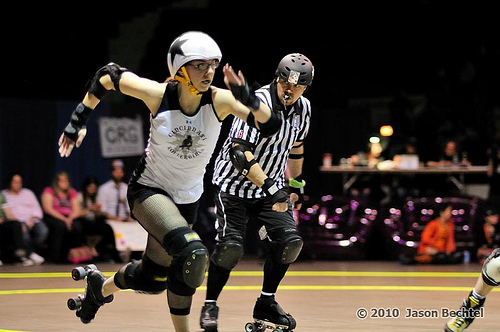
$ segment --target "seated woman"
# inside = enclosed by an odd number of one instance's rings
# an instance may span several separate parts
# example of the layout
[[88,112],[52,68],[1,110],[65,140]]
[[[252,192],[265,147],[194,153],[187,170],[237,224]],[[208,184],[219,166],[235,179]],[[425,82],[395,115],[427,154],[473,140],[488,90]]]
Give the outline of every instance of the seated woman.
[[120,259],[115,247],[115,238],[112,228],[106,222],[106,217],[101,208],[101,204],[97,202],[97,195],[99,184],[97,178],[93,176],[87,176],[84,181],[81,190],[78,194],[78,199],[81,208],[80,217],[83,227],[84,233],[87,238],[87,246],[92,250],[92,255],[100,260],[107,261],[116,261]]
[[452,205],[442,205],[438,207],[439,217],[429,222],[424,229],[417,251],[418,253],[415,257],[415,261],[421,263],[441,264],[452,263],[458,263],[463,261],[463,254],[456,251],[456,247],[454,233],[454,224],[451,219],[452,213]]
[[78,247],[86,242],[83,232],[83,224],[77,219],[80,215],[80,203],[78,199],[76,190],[71,187],[69,175],[65,172],[58,172],[53,179],[52,186],[45,188],[42,194],[42,206],[44,213],[44,220],[49,229],[47,261],[54,263],[68,263],[67,257],[70,247]]
[[32,260],[27,257],[27,249],[24,242],[23,235],[23,225],[21,221],[16,220],[11,212],[4,195],[0,191],[0,259],[0,266],[3,265],[2,260],[8,263],[14,263],[26,266],[31,266],[35,264]]
[[460,252],[456,252],[456,247],[454,233],[454,224],[451,219],[452,213],[452,205],[440,205],[437,210],[440,215],[426,225],[422,233],[416,256],[400,256],[400,262],[404,264],[420,263],[425,264],[455,264],[463,261],[463,254]]
[[45,259],[36,252],[40,252],[42,244],[44,244],[48,236],[48,228],[42,219],[43,213],[40,205],[34,193],[29,189],[23,187],[23,177],[18,173],[12,173],[8,178],[8,188],[3,190],[2,193],[7,200],[9,208],[12,214],[13,219],[22,223],[22,233],[26,248],[28,257],[36,264],[42,264]]

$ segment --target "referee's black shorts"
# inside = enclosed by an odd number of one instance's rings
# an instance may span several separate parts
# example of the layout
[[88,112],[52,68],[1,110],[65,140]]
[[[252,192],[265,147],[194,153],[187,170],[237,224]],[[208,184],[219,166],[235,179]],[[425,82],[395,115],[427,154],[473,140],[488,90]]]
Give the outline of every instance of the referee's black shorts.
[[[271,202],[267,198],[255,199],[248,199],[230,195],[224,192],[218,191],[215,198],[215,202],[217,210],[217,219],[216,223],[217,231],[217,240],[222,241],[229,239],[243,242],[247,223],[251,217],[254,217],[258,229],[264,226],[270,241],[279,241],[288,234],[293,233],[298,234],[297,229],[293,214],[292,206],[289,201],[288,211],[280,212],[273,211]],[[266,238],[260,231],[261,239]]]

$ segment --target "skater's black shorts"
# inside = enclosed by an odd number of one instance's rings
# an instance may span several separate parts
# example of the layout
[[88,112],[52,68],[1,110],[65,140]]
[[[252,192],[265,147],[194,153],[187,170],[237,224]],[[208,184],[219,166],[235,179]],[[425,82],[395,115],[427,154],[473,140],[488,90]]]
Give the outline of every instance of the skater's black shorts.
[[279,240],[288,234],[297,232],[296,224],[294,220],[292,206],[290,202],[288,204],[288,210],[284,212],[277,212],[272,210],[272,203],[267,198],[253,199],[242,198],[219,191],[216,192],[215,202],[217,209],[217,228],[218,240],[229,239],[243,241],[246,229],[246,225],[251,217],[255,220],[261,240],[267,237],[272,241]]
[[[147,198],[156,194],[160,194],[168,197],[173,200],[171,196],[165,191],[161,189],[153,187],[146,186],[139,183],[135,181],[131,181],[128,186],[127,194],[127,198],[131,213],[132,218],[136,219],[133,215],[133,205],[135,201],[142,202],[147,199]],[[174,202],[182,216],[187,222],[190,225],[194,224],[196,220],[199,204],[199,200],[195,202],[188,204],[178,204]]]

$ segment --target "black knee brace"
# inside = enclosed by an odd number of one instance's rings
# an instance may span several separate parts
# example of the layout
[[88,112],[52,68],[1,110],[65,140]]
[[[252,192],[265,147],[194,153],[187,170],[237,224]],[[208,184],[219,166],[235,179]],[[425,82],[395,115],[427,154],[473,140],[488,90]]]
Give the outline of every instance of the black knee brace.
[[134,261],[129,263],[118,271],[114,278],[115,284],[122,289],[132,289],[141,292],[152,294],[158,294],[164,291],[167,287],[167,279],[169,268],[156,264],[145,255],[141,261]]
[[183,282],[190,288],[197,288],[202,284],[208,264],[208,251],[202,243],[200,238],[197,233],[192,230],[188,227],[180,227],[170,232],[164,237],[163,242],[167,252],[174,258],[170,267],[171,274],[169,279],[173,278]]
[[297,258],[301,251],[303,245],[303,241],[301,237],[297,234],[293,233],[288,233],[285,237],[275,242],[273,240],[273,249],[275,262],[282,264],[290,264],[294,262]]
[[216,247],[211,257],[211,262],[218,266],[228,270],[232,270],[240,260],[244,252],[243,245],[239,242],[235,240],[229,240],[223,242],[217,243]]

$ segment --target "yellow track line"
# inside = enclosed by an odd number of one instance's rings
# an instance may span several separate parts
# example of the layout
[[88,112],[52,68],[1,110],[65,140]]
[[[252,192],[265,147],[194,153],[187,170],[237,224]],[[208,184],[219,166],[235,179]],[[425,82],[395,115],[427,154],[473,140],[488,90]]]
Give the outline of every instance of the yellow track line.
[[[382,271],[288,271],[286,276],[293,277],[427,277],[450,278],[477,278],[481,272],[430,272]],[[52,272],[50,273],[0,273],[0,279],[20,278],[71,278],[71,272]],[[232,271],[231,276],[248,277],[259,277],[263,275],[263,271]],[[116,272],[102,272],[106,276],[111,276]]]
[[[471,290],[472,286],[422,286],[400,285],[281,285],[278,290],[305,291],[303,290],[319,291],[332,290],[330,291],[341,290],[350,290],[381,291],[454,291],[467,292]],[[40,294],[71,293],[75,295],[84,293],[84,288],[64,288],[60,289],[38,289],[16,290],[0,290],[0,295]],[[233,291],[256,290],[261,290],[262,286],[258,285],[252,285],[248,286],[225,286],[223,290]],[[197,290],[206,291],[206,286],[201,286]],[[500,291],[500,289],[493,289],[495,292]],[[128,292],[133,290],[124,290]]]

